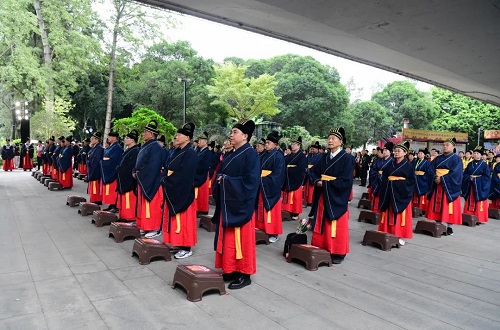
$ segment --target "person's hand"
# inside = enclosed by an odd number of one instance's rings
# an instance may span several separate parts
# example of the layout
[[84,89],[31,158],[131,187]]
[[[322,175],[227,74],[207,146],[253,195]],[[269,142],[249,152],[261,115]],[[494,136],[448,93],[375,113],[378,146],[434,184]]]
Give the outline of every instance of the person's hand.
[[438,177],[435,177],[434,181],[436,184],[440,184],[441,182],[441,178],[437,176]]
[[321,180],[317,182],[316,185],[318,187],[322,187],[322,181]]

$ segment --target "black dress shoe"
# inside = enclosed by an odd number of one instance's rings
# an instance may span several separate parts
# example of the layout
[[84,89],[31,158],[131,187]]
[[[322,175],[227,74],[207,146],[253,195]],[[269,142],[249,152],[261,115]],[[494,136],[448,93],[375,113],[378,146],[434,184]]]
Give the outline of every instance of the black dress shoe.
[[222,275],[223,277],[223,281],[233,281],[238,278],[241,274],[242,273],[237,272],[233,272],[231,273],[227,273]]
[[343,261],[345,257],[345,255],[333,254],[331,256],[332,263],[335,264],[341,264]]
[[107,211],[114,213],[119,213],[119,209],[117,208],[111,208]]
[[250,275],[244,274],[242,274],[236,279],[228,285],[228,289],[234,290],[236,289],[240,289],[251,284],[251,282]]

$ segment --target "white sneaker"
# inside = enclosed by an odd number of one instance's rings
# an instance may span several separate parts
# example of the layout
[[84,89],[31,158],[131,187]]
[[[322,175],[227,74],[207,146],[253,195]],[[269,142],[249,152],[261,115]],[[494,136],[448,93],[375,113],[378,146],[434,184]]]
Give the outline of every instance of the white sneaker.
[[278,241],[279,239],[279,237],[277,236],[270,236],[269,238],[269,242],[272,243],[274,243]]
[[148,238],[153,238],[161,235],[161,231],[157,230],[159,231],[151,231],[145,234],[145,237]]
[[406,242],[405,241],[405,240],[400,238],[399,240],[399,244],[402,246],[404,246]]
[[193,253],[192,251],[180,250],[174,255],[175,260],[176,259],[183,259],[191,256]]

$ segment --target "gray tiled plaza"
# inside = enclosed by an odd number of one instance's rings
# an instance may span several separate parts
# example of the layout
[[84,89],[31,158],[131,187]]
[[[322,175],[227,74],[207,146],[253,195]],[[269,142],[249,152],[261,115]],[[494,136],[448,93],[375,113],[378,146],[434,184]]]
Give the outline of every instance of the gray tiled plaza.
[[[375,229],[373,225],[356,221],[360,210],[355,207],[363,190],[355,184],[350,216],[351,250],[343,264],[329,268],[325,266],[316,271],[308,271],[300,264],[286,262],[282,256],[284,236],[274,245],[258,245],[257,250],[258,271],[251,286],[235,291],[228,290],[226,295],[206,294],[200,302],[187,302],[184,291],[170,287],[177,264],[199,263],[212,267],[214,262],[213,235],[200,228],[193,257],[179,261],[155,261],[143,267],[131,255],[133,240],[118,244],[108,237],[108,227],[98,228],[91,224],[91,217],[80,217],[76,209],[65,206],[67,194],[85,195],[86,186],[82,181],[76,181],[72,191],[49,191],[26,171],[0,172],[0,329],[196,329],[500,329],[500,221],[491,219],[488,224],[473,228],[456,226],[454,236],[438,238],[417,234],[404,247],[387,252],[360,243],[366,230]],[[297,222],[286,222],[284,226],[284,234],[294,231]]]

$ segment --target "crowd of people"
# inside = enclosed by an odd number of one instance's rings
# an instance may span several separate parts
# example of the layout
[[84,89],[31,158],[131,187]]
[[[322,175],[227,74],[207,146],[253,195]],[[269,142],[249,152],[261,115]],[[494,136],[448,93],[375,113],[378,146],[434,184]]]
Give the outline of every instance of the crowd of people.
[[[117,213],[122,221],[134,222],[145,238],[162,237],[164,243],[178,248],[175,259],[190,258],[197,243],[197,215],[209,213],[209,197],[216,201],[212,221],[217,227],[214,240],[215,267],[221,268],[230,289],[239,289],[251,284],[251,277],[256,271],[255,229],[259,229],[267,234],[271,243],[276,243],[283,233],[282,211],[288,211],[293,219],[297,221],[305,205],[310,206],[309,218],[299,226],[312,230],[311,245],[327,250],[334,264],[341,264],[349,252],[349,203],[353,196],[353,179],[358,176],[362,186],[367,186],[373,211],[382,213],[378,230],[399,236],[401,246],[412,237],[412,206],[421,208],[428,219],[447,224],[447,235],[453,235],[452,225],[462,223],[462,212],[477,216],[480,223],[488,222],[488,207],[500,208],[500,165],[500,154],[490,157],[489,152],[479,146],[461,156],[455,153],[455,139],[443,142],[443,152],[421,149],[414,153],[408,140],[397,143],[387,142],[383,148],[374,149],[371,156],[364,150],[354,155],[348,147],[344,128],[333,128],[329,131],[326,149],[316,141],[305,150],[300,135],[293,139],[287,149],[279,148],[280,134],[275,131],[250,145],[255,126],[252,120],[241,120],[232,127],[229,137],[221,147],[204,132],[195,136],[195,124],[187,123],[178,129],[172,143],[167,148],[165,138],[159,135],[158,123],[152,119],[144,128],[139,146],[139,131],[133,130],[122,137],[123,147],[117,132],[110,132],[106,141],[102,141],[102,133],[95,132],[79,146],[71,136],[51,137],[37,151],[43,174],[57,180],[64,189],[72,189],[74,172],[85,175],[90,202],[107,206],[106,210]],[[8,139],[2,150],[5,171],[12,171],[15,148]],[[24,170],[31,170],[34,150],[28,140],[20,153]],[[460,196],[465,199],[463,210]]]

